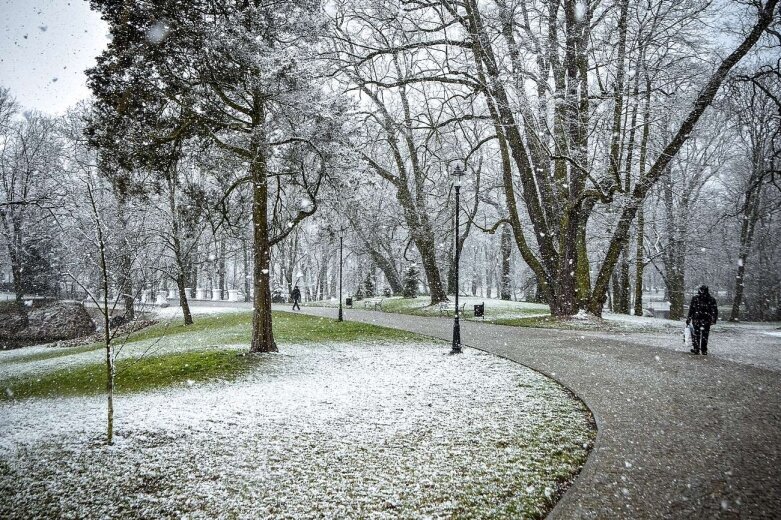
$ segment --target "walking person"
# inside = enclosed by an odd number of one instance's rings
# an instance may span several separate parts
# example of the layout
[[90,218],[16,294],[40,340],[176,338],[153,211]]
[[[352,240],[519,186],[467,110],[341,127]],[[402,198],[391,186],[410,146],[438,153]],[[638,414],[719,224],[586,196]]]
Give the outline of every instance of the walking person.
[[718,316],[717,303],[714,297],[710,295],[708,287],[705,285],[699,286],[698,293],[692,299],[689,308],[686,324],[693,326],[692,335],[692,344],[693,348],[689,351],[693,354],[698,354],[707,355],[708,340],[710,327],[716,323]]
[[300,310],[299,301],[300,303],[301,297],[301,293],[298,286],[296,285],[293,290],[292,292],[293,306],[292,310]]

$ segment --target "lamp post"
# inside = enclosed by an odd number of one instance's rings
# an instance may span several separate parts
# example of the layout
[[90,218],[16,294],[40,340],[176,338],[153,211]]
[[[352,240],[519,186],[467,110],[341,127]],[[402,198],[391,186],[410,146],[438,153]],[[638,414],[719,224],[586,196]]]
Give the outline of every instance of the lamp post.
[[343,320],[342,292],[342,279],[343,257],[343,237],[344,236],[340,235],[340,252],[339,259],[340,257],[339,272],[339,297],[338,322],[342,322]]
[[462,352],[462,348],[460,331],[459,312],[459,263],[460,259],[459,236],[459,215],[461,178],[465,174],[459,163],[453,168],[452,176],[454,177],[455,197],[455,270],[455,304],[452,347],[451,354],[458,354]]

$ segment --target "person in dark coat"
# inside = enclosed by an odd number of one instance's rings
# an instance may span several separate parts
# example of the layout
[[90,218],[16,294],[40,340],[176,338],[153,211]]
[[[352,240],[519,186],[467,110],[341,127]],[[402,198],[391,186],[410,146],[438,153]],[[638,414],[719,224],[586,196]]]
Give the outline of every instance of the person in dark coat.
[[717,303],[714,297],[710,295],[708,287],[705,284],[699,287],[697,295],[692,298],[686,322],[687,325],[692,324],[693,328],[692,335],[692,340],[693,348],[689,351],[693,354],[698,354],[707,355],[708,340],[710,327],[716,323],[718,316]]
[[299,303],[301,299],[301,293],[298,287],[299,286],[295,286],[292,292],[293,306],[292,310],[300,309]]

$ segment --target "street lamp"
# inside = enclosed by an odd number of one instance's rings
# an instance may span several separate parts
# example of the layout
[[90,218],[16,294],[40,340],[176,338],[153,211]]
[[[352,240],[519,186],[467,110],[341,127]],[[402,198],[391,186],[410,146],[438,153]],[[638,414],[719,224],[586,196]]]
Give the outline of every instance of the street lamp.
[[459,236],[459,217],[460,195],[461,179],[465,172],[457,162],[452,173],[455,190],[455,291],[455,304],[452,347],[451,354],[458,354],[462,352],[459,317],[459,263],[460,259]]

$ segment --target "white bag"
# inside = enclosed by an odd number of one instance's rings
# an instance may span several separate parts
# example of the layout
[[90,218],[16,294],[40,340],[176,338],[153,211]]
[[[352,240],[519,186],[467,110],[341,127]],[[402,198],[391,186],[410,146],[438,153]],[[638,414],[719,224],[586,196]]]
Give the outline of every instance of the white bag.
[[692,344],[693,330],[692,326],[690,324],[685,326],[684,333],[684,343],[685,347],[690,349],[692,348]]

